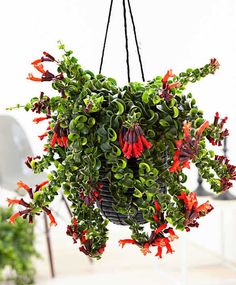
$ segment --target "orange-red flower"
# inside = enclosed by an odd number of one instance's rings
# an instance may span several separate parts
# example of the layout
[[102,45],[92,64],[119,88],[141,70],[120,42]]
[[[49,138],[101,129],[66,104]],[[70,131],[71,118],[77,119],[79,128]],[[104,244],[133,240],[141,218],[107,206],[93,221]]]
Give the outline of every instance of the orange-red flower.
[[22,188],[26,190],[27,191],[28,191],[33,188],[30,188],[27,184],[23,183],[21,180],[17,182],[17,184],[18,188],[16,189],[18,189]]
[[155,234],[157,234],[163,231],[167,226],[167,224],[165,223],[163,224],[156,229],[155,229],[154,233],[155,231]]
[[44,66],[41,64],[37,64],[39,65],[34,65],[34,66],[40,73],[44,74],[47,72],[44,70]]
[[191,135],[190,130],[191,132],[191,123],[189,122],[184,122],[183,126],[184,138],[180,140],[176,140],[176,146],[177,150],[174,152],[173,163],[171,167],[169,169],[170,172],[174,172],[178,173],[180,171],[184,168],[190,168],[190,161],[198,154],[199,150],[199,144],[202,134],[205,129],[209,127],[209,123],[208,121],[204,121],[202,125],[197,129],[196,135],[195,137]]
[[169,79],[171,77],[175,77],[176,75],[172,73],[172,69],[168,70],[164,77],[163,76],[162,83],[166,83]]
[[177,239],[180,237],[177,236],[172,228],[170,228],[168,229],[169,235],[168,237],[171,242],[175,240],[173,239]]
[[181,83],[179,82],[175,82],[168,84],[168,81],[170,77],[174,77],[177,76],[173,74],[171,68],[170,71],[169,69],[163,78],[162,81],[162,90],[159,91],[159,95],[160,97],[165,99],[166,101],[170,101],[172,99],[173,95],[170,90],[170,89],[180,87],[181,85]]
[[29,73],[27,79],[38,82],[42,82],[42,78],[34,77],[32,73]]
[[50,220],[50,226],[54,225],[55,227],[57,224],[57,223],[52,213],[48,214],[48,216]]
[[136,241],[132,239],[125,239],[123,240],[119,240],[119,244],[123,247],[122,248],[127,244],[136,244]]
[[18,212],[14,214],[9,218],[10,223],[14,224],[16,219],[17,218],[22,215],[19,213],[21,212]]
[[197,207],[198,203],[197,199],[196,194],[195,192],[192,192],[187,196],[186,192],[182,192],[180,196],[177,196],[177,198],[183,200],[184,202],[184,203],[189,211],[193,210],[192,209]]
[[14,204],[20,204],[21,201],[17,199],[13,199],[7,198],[8,206],[9,207],[13,205]]
[[39,184],[35,185],[35,191],[41,190],[43,186],[44,186],[49,183],[49,180],[46,180],[42,182],[38,185]]
[[47,117],[41,117],[35,118],[34,117],[33,122],[37,124],[42,121],[49,119],[49,116],[45,116]]
[[150,245],[147,243],[145,243],[143,247],[142,246],[141,251],[144,255],[145,256],[148,254],[146,253],[151,253],[150,248],[149,250]]

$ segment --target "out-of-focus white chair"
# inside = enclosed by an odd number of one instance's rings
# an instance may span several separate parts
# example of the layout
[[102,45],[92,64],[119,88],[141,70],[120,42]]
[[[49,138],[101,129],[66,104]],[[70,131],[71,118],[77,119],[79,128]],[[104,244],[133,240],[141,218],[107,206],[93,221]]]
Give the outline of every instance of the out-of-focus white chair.
[[25,132],[23,128],[17,121],[13,116],[3,114],[5,115],[0,115],[0,186],[4,189],[9,191],[13,191],[17,188],[16,184],[19,179],[32,186],[41,182],[41,180],[45,180],[46,176],[44,173],[36,175],[23,163],[28,155],[33,156],[33,152],[28,139]]
[[[3,201],[8,197],[12,196],[14,192],[17,188],[17,181],[20,179],[31,187],[41,182],[47,178],[45,173],[38,174],[34,174],[32,170],[27,167],[24,162],[28,156],[34,156],[31,146],[23,127],[19,124],[15,118],[9,115],[0,115],[0,188],[1,205],[3,205]],[[49,232],[46,215],[44,213],[45,231],[47,241],[49,260],[50,264],[51,276],[55,277],[54,270]],[[21,194],[25,194],[22,191]]]

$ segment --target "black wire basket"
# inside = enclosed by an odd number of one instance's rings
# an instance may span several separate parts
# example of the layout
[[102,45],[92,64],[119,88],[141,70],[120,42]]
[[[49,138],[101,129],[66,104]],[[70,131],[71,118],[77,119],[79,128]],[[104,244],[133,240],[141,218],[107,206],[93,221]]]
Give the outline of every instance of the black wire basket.
[[[102,176],[101,181],[103,185],[103,187],[100,191],[101,201],[97,201],[97,205],[101,212],[104,217],[105,217],[111,222],[118,225],[128,225],[127,220],[130,218],[134,219],[137,223],[142,224],[148,223],[147,222],[143,217],[142,211],[138,210],[133,216],[129,216],[125,214],[122,214],[118,212],[114,209],[115,200],[112,195],[112,193],[110,190],[110,183],[108,179],[104,178],[107,172],[106,169],[105,159],[103,160],[102,158],[102,166],[100,172],[101,178]],[[132,159],[128,160],[127,167],[128,167],[133,170],[134,176],[136,178],[138,178],[138,171],[139,167],[137,163],[135,158],[130,158]],[[128,197],[132,197],[132,201],[134,202],[136,198],[133,195],[134,188],[129,188],[127,192],[126,193]],[[161,187],[159,191],[165,191],[165,186],[161,184]],[[135,204],[130,203],[132,207],[136,208]]]

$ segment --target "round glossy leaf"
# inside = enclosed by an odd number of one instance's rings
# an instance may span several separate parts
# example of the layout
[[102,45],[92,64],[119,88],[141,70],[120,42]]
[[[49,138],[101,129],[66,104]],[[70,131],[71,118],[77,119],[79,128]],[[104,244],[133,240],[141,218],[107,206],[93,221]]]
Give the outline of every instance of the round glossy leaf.
[[117,135],[114,129],[110,128],[108,128],[108,136],[109,140],[111,140],[113,142],[117,140]]

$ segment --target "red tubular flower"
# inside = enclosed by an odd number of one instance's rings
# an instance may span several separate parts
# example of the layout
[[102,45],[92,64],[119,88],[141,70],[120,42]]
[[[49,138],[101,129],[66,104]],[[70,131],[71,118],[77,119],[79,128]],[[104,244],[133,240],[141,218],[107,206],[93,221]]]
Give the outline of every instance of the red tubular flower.
[[47,72],[44,70],[44,66],[41,64],[37,64],[39,65],[34,65],[34,66],[40,73],[44,74]]
[[42,208],[43,210],[49,218],[50,220],[50,225],[49,223],[50,226],[55,225],[56,227],[57,223],[53,215],[49,209],[45,207]]
[[171,253],[171,255],[174,251],[172,248],[168,239],[166,239],[165,242],[166,250],[167,248],[166,254]]
[[159,219],[157,215],[153,215],[153,219],[156,223],[160,220]]
[[54,57],[47,52],[44,51],[43,53],[47,58],[48,62],[49,60],[53,62],[56,61]]
[[42,78],[40,78],[34,77],[32,73],[29,73],[27,79],[32,81],[41,82],[42,82]]
[[68,137],[64,136],[62,136],[62,141],[64,146],[67,147],[68,147]]
[[168,85],[168,89],[179,87],[181,86],[181,83],[179,82],[175,82],[173,83]]
[[160,246],[158,246],[158,250],[155,256],[156,256],[160,258],[162,258],[162,247]]
[[34,117],[33,122],[37,124],[42,121],[49,119],[49,116],[45,116],[47,117],[41,117],[35,118]]
[[122,247],[122,248],[127,244],[136,244],[136,241],[131,239],[125,239],[123,240],[119,240],[119,245],[123,246]]
[[77,220],[74,216],[73,220],[73,224],[75,228],[77,225]]
[[8,198],[7,197],[8,207],[10,207],[14,204],[20,204],[21,200],[16,199],[12,199]]
[[147,141],[145,137],[142,135],[141,138],[142,144],[148,149],[150,149],[152,145],[151,143]]
[[40,184],[35,186],[35,191],[41,190],[43,186],[44,186],[49,183],[49,180],[46,180],[40,183]]
[[17,186],[18,186],[17,190],[21,188],[26,189],[24,190],[29,191],[33,188],[30,188],[27,184],[23,183],[21,180],[17,182]]
[[192,209],[197,207],[198,203],[196,196],[196,193],[192,192],[191,192],[187,197],[186,192],[182,192],[180,196],[177,196],[178,199],[180,199],[184,201],[184,203],[189,211],[193,210]]
[[214,126],[216,127],[218,123],[219,119],[219,112],[217,112],[215,113],[214,122]]
[[9,222],[13,224],[15,223],[16,218],[17,218],[21,216],[21,214],[22,213],[18,212],[14,214],[9,218]]
[[60,137],[57,137],[57,142],[59,146],[63,147],[64,145]]
[[208,121],[204,121],[200,127],[198,128],[197,133],[197,138],[200,138],[203,132],[206,128],[209,128],[209,122]]
[[207,214],[215,208],[208,202],[210,201],[207,201],[201,205],[197,207],[196,211],[202,215],[206,215]]
[[57,135],[58,134],[54,133],[50,142],[50,145],[53,149],[55,145],[55,144],[57,141]]
[[149,250],[150,245],[147,243],[145,243],[143,247],[142,249],[141,247],[141,251],[144,255],[145,256],[148,254],[146,253],[151,253],[150,248]]
[[31,211],[31,209],[25,209],[27,210],[20,211],[14,214],[9,218],[9,222],[13,224],[15,223],[16,218],[21,217],[19,216],[23,216],[23,218],[27,217],[27,216]]
[[48,136],[48,133],[46,132],[43,134],[38,136],[39,139],[42,140],[47,136]]
[[18,204],[23,206],[27,208],[31,206],[23,200],[25,199],[19,199],[21,200],[16,199],[12,199],[8,198],[7,201],[9,203],[8,206],[9,207],[13,205],[14,204]]
[[51,212],[48,216],[50,220],[50,226],[54,225],[55,227],[57,224],[57,223],[52,213]]
[[161,208],[158,202],[159,201],[154,201],[154,205],[157,212],[159,212]]
[[172,73],[172,69],[168,70],[164,77],[163,76],[162,83],[166,83],[169,79],[171,77],[175,77],[176,75]]
[[155,234],[157,234],[163,231],[167,226],[167,224],[163,223],[165,224],[163,224],[156,229],[155,229],[154,233],[155,231]]
[[171,242],[175,240],[173,239],[177,239],[180,237],[177,236],[172,228],[170,228],[168,229],[169,235],[168,237]]
[[35,66],[36,65],[41,64],[39,63],[43,62],[43,58],[38,59],[34,60],[31,64]]

